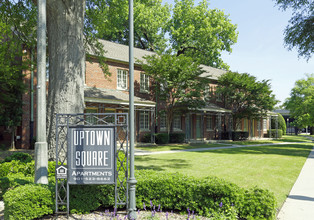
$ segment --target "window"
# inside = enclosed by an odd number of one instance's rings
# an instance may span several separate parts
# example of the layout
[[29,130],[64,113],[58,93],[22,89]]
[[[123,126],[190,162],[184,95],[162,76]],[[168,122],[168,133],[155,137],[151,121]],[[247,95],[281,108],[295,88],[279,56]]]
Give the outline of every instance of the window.
[[266,131],[267,131],[267,119],[263,119],[263,130]]
[[204,99],[208,99],[210,96],[210,86],[209,85],[205,85],[204,95]]
[[207,116],[206,121],[206,129],[209,130],[213,130],[213,121],[212,116]]
[[141,73],[140,76],[140,91],[143,92],[148,92],[149,90],[149,76],[143,73]]
[[140,112],[140,130],[145,130],[149,131],[150,129],[149,124],[150,126],[149,113],[148,111],[142,111],[144,112]]
[[160,130],[164,131],[167,130],[166,125],[166,115],[164,111],[160,116]]
[[236,126],[237,126],[236,129],[238,131],[242,131],[242,119],[241,119],[239,120],[238,121],[238,122]]
[[177,115],[175,115],[173,119],[173,130],[181,130],[181,116]]
[[[87,120],[85,121],[89,124],[97,124],[97,115],[96,117],[92,114],[91,115],[87,115],[85,120]],[[98,109],[97,108],[89,107],[91,108],[86,108],[85,111],[85,113],[94,113],[98,113]]]
[[128,73],[127,75],[128,72],[125,70],[118,69],[117,78],[117,88],[122,90],[126,90],[127,88],[127,77]]

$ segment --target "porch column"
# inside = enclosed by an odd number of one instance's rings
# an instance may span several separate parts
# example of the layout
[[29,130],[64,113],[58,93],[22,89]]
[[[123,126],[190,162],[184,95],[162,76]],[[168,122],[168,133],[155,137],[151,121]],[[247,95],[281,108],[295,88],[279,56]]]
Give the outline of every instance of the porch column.
[[276,117],[275,120],[276,136],[276,139],[280,138],[278,136],[278,116],[279,115],[275,116]]
[[204,140],[205,135],[204,126],[205,128],[204,123],[204,111],[201,115],[201,124],[202,138]]
[[218,139],[221,140],[221,134],[222,120],[222,114],[220,113],[218,113]]
[[154,137],[155,129],[155,119],[154,114],[154,110],[152,107],[151,112],[151,143],[155,143]]
[[229,117],[228,120],[229,118],[228,123],[228,130],[229,140],[232,140],[232,114],[229,114],[228,117]]
[[271,138],[272,137],[271,132],[271,116],[270,114],[269,121],[269,138]]

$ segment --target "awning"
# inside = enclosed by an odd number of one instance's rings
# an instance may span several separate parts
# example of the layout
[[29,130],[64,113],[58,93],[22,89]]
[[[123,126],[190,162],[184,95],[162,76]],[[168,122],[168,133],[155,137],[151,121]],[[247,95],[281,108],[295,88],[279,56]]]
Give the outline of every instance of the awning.
[[[86,102],[101,103],[112,104],[129,105],[129,94],[123,92],[123,91],[107,89],[102,89],[89,87],[85,87],[84,92],[84,101]],[[156,103],[152,101],[142,98],[135,96],[134,97],[134,105],[136,106],[155,107]]]
[[212,103],[207,104],[205,107],[204,107],[196,109],[196,111],[201,111],[209,113],[211,112],[220,113],[232,113],[232,111],[231,110],[220,107]]

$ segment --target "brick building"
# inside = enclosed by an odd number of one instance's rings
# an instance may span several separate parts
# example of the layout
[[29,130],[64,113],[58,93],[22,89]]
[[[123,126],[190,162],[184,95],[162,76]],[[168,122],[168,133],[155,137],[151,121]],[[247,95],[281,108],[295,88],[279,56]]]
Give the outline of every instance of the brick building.
[[[129,106],[129,100],[128,87],[129,83],[128,68],[128,46],[123,45],[102,40],[99,40],[103,45],[106,52],[105,57],[109,68],[110,76],[106,76],[103,72],[96,58],[91,54],[87,59],[86,63],[85,86],[84,92],[86,113],[109,113],[128,112]],[[185,134],[186,141],[201,141],[221,139],[222,132],[227,132],[231,131],[232,123],[231,119],[232,114],[231,110],[225,109],[220,97],[213,97],[212,102],[203,108],[186,112],[178,113],[174,116],[173,123],[173,131]],[[166,132],[166,119],[160,106],[156,102],[156,98],[152,89],[152,80],[143,72],[139,63],[135,62],[134,69],[134,89],[135,121],[136,141],[141,142],[144,134],[159,132]],[[36,100],[36,93],[32,99],[31,80],[34,84],[34,88],[36,88],[36,77],[32,77],[31,70],[24,71],[25,76],[24,81],[28,86],[28,90],[23,97],[23,118],[21,126],[18,130],[17,135],[17,148],[30,148],[32,123],[31,119],[33,114],[34,121],[36,121],[36,102],[31,100]],[[242,120],[237,130],[248,131],[251,137],[262,137],[269,126],[268,120]],[[210,95],[214,91],[218,77],[224,73],[224,70],[202,65],[204,72],[202,76],[211,78],[211,82],[208,86],[207,90]],[[139,49],[134,47],[134,56],[135,60],[142,60],[144,55],[152,55],[155,53]],[[36,130],[34,125],[34,131]]]

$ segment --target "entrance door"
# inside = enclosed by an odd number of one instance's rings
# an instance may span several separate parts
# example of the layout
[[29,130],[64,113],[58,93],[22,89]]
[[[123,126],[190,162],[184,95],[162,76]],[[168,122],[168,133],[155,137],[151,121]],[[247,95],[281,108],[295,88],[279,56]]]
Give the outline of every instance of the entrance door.
[[201,116],[200,115],[196,115],[196,137],[197,139],[202,137],[201,134],[201,126],[202,128],[201,123]]

